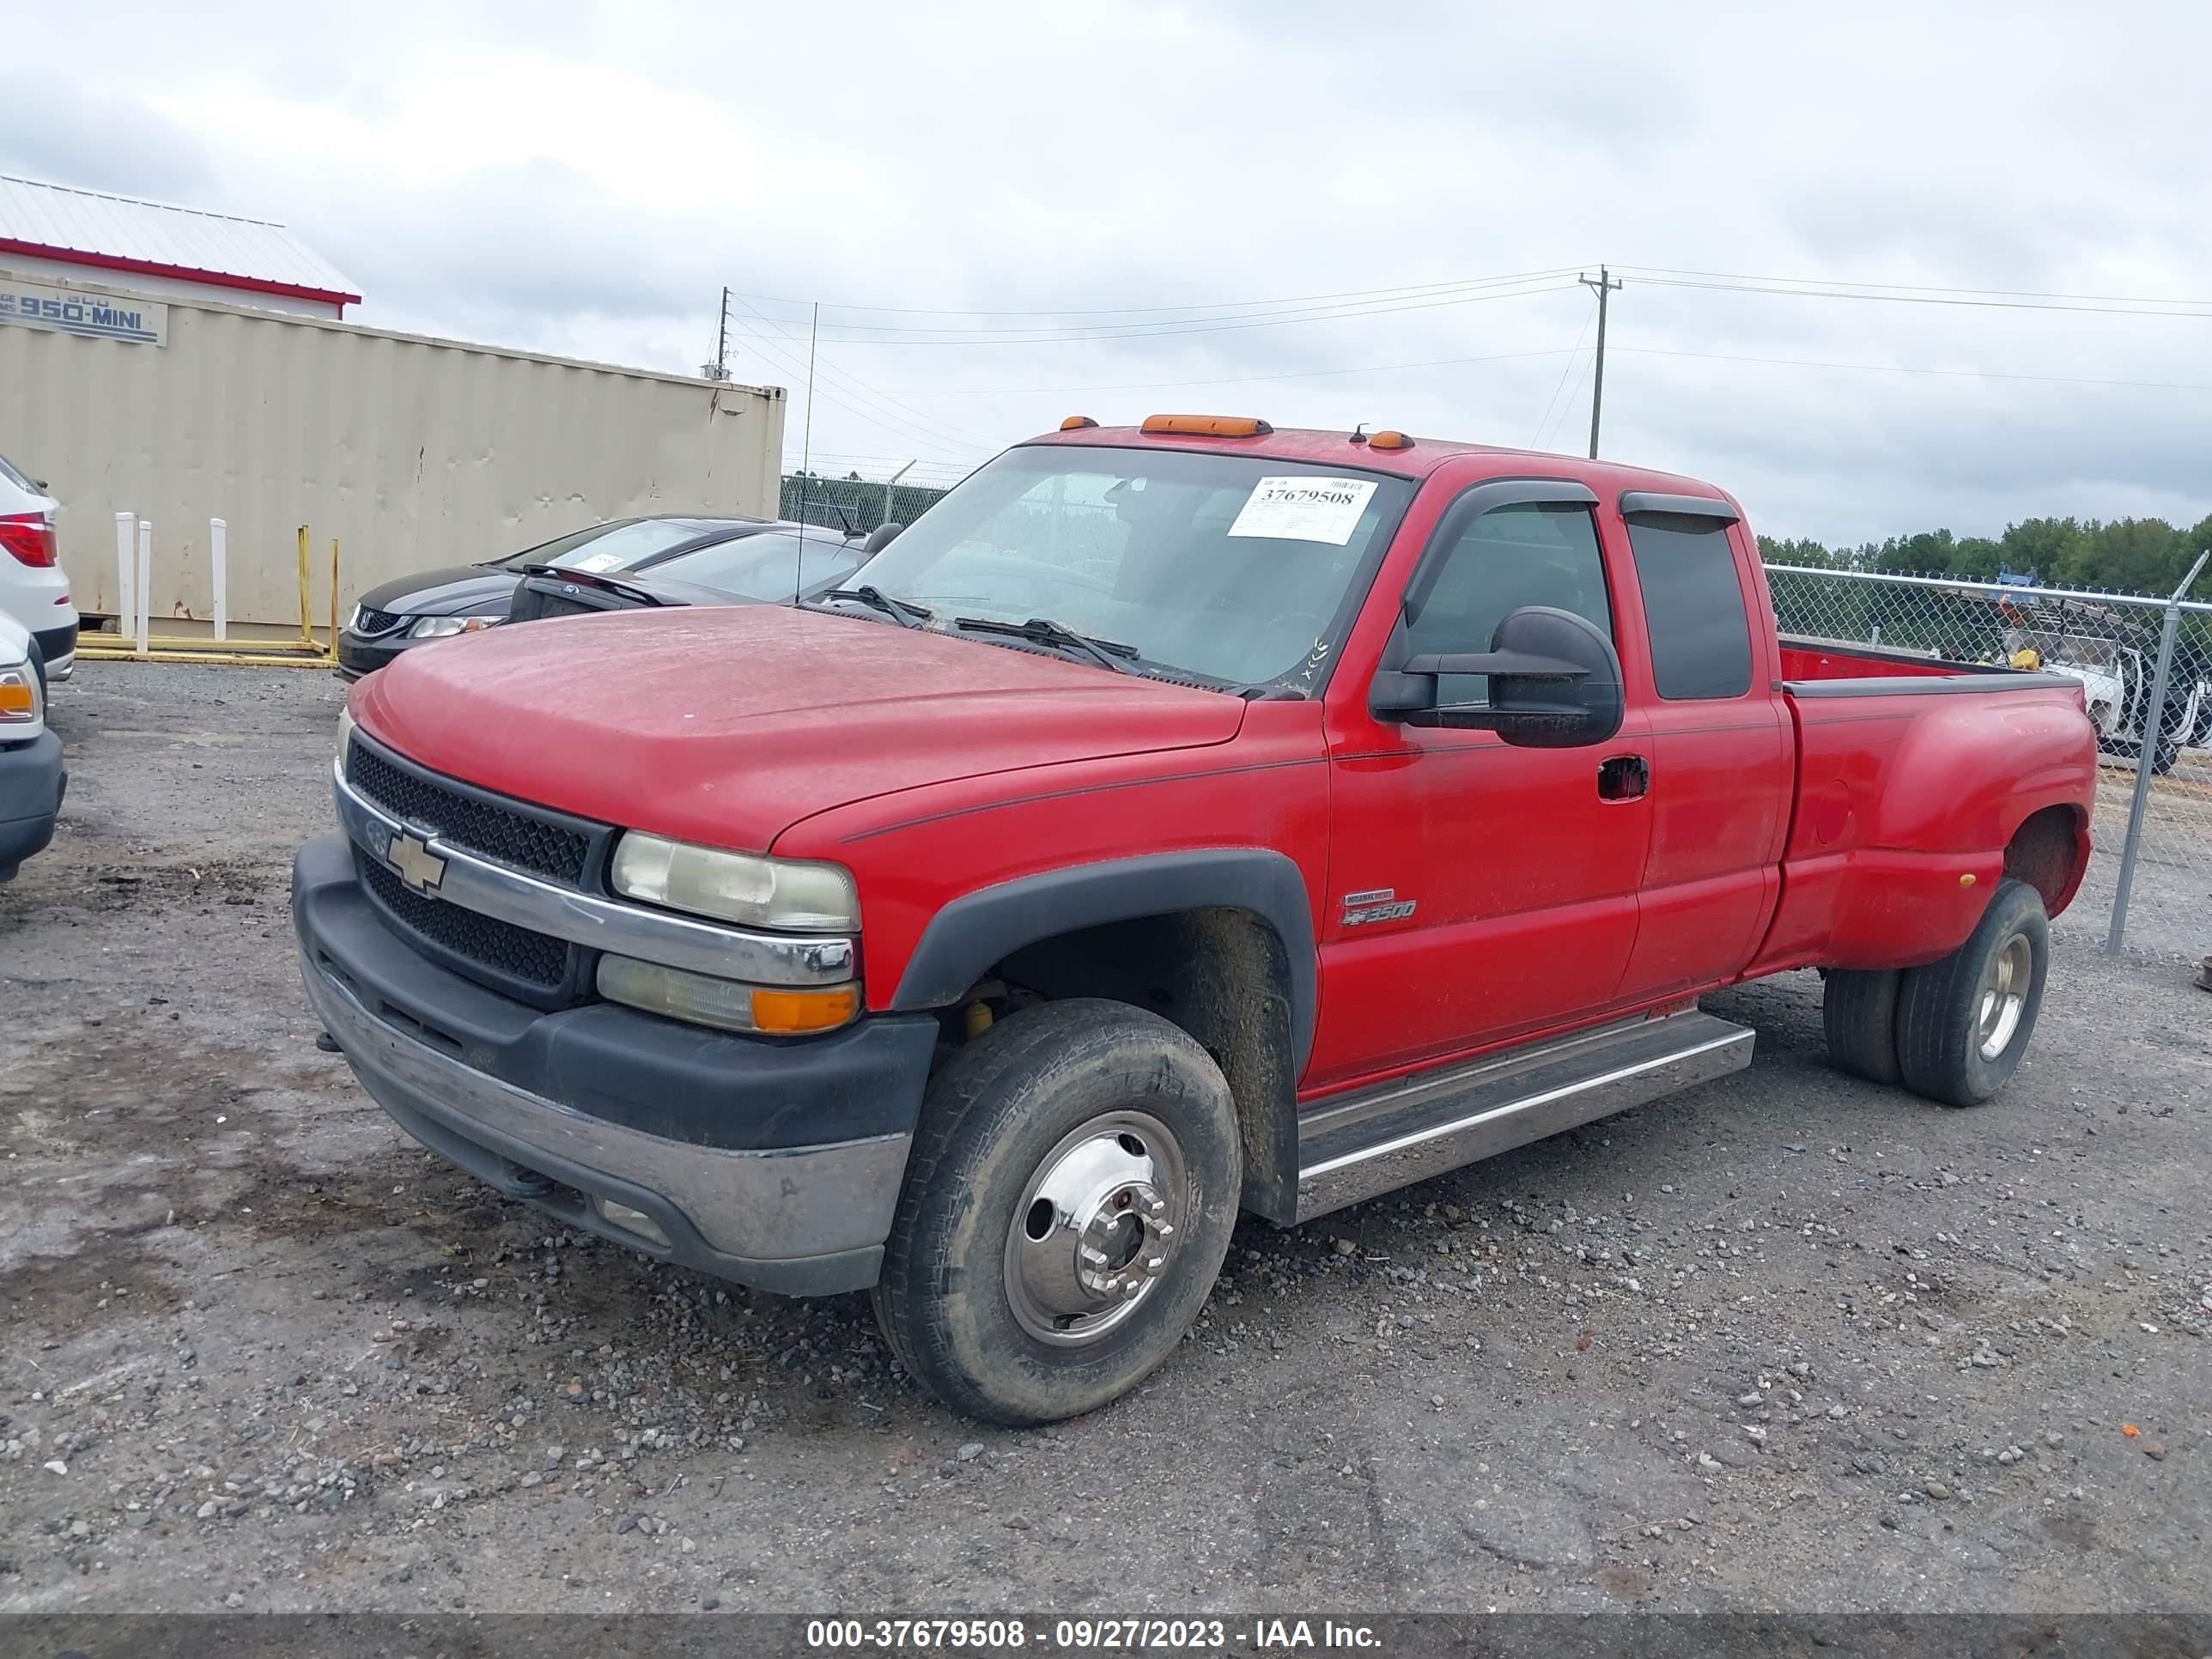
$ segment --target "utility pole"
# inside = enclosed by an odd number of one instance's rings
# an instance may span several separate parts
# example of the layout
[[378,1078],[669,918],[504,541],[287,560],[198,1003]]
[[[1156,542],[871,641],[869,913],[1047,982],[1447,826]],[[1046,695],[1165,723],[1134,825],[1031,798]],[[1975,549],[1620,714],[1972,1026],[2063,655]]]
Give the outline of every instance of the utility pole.
[[726,284],[721,291],[721,303],[718,320],[717,345],[713,361],[702,367],[702,377],[711,381],[722,382],[729,379],[726,360],[726,349],[731,290]]
[[1608,294],[1624,286],[1618,279],[1611,279],[1607,268],[1601,264],[1599,277],[1594,280],[1584,275],[1577,277],[1580,283],[1595,290],[1598,299],[1598,322],[1592,404],[1589,458],[1595,459],[1598,453],[1604,368]]

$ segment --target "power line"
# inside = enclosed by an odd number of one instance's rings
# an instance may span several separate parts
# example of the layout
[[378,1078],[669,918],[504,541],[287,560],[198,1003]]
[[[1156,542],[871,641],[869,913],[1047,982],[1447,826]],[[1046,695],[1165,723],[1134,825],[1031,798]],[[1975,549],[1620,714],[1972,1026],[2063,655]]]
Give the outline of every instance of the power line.
[[[1322,301],[1397,297],[1563,276],[1577,268],[1571,265],[1542,270],[1372,289],[1341,291],[1275,299],[1099,308],[1056,307],[1030,310],[974,310],[829,303],[827,309],[889,314],[971,317],[1070,317],[1157,314],[1175,312],[1226,312],[1271,307],[1296,307]],[[753,294],[742,297],[801,307],[811,301]]]
[[1792,287],[1772,283],[1723,282],[1639,276],[1639,283],[1650,286],[1778,295],[1956,307],[2085,313],[2191,319],[2212,319],[2212,310],[2152,310],[2132,305],[2120,306],[1991,298],[1935,294],[1926,295],[1830,288]]
[[1579,361],[1569,366],[1574,370],[1574,377],[1569,386],[1568,396],[1559,405],[1557,417],[1552,427],[1549,437],[1540,434],[1533,447],[1540,451],[1545,450],[1563,433],[1565,426],[1573,411],[1573,404],[1581,386],[1583,375],[1595,362],[1595,353],[1580,357]]
[[1899,293],[1987,296],[2039,300],[2090,301],[2127,305],[2212,307],[2212,301],[2155,298],[2103,294],[1978,288],[1924,284],[1871,283],[1842,278],[1799,278],[1668,268],[1624,266],[1616,268],[1633,275],[1710,278],[1725,281],[1866,289]]
[[1553,348],[1400,362],[1194,380],[1019,387],[948,387],[908,392],[907,395],[949,396],[1007,396],[1073,395],[1088,392],[1139,390],[1167,390],[1361,374],[1443,367],[1460,366],[1566,355],[1565,349]]
[[1572,347],[1569,349],[1568,360],[1562,367],[1562,372],[1541,414],[1534,433],[1539,443],[1570,375],[1573,371],[1584,337],[1595,314],[1595,306],[1584,314],[1583,321]]
[[836,337],[834,343],[878,346],[939,345],[964,346],[1091,343],[1283,326],[1408,311],[1425,310],[1562,291],[1575,285],[1572,282],[1554,282],[1540,286],[1458,293],[1445,298],[1281,314],[1237,319],[1199,321],[1186,326],[1103,326],[1091,331],[1042,330],[1012,331],[909,331],[913,333],[961,334],[963,337],[883,338],[872,334],[847,332]]
[[2000,371],[1946,368],[1916,365],[1875,364],[1650,348],[1615,347],[1617,353],[1777,366],[1929,376],[2140,389],[2212,392],[2212,384],[2069,376]]
[[[963,448],[976,446],[989,447],[989,441],[900,403],[895,398],[874,390],[849,373],[823,363],[822,370],[841,384],[848,384],[849,395],[898,407],[928,427],[936,428]],[[765,316],[739,296],[738,303],[745,311],[795,345],[797,342],[781,330],[774,319]],[[763,337],[756,334],[748,336],[757,342]]]
[[[870,424],[905,441],[958,458],[970,447],[988,448],[989,445],[968,446],[938,437],[922,428],[878,410],[859,406],[826,387],[816,386],[809,397],[819,397]],[[789,360],[769,343],[769,336],[748,335],[763,355],[795,378],[805,378],[804,367]],[[780,334],[777,338],[796,345]]]

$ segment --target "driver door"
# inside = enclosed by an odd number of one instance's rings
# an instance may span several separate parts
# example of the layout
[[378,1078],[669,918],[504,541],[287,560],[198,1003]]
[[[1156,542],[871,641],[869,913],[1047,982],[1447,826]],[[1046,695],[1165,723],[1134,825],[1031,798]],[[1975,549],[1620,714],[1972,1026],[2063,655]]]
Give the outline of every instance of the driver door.
[[[1638,885],[1652,822],[1648,792],[1636,788],[1647,714],[1631,700],[1620,732],[1598,747],[1542,750],[1510,745],[1492,732],[1418,727],[1376,717],[1369,710],[1366,683],[1343,677],[1327,717],[1332,786],[1331,854],[1320,952],[1322,1018],[1305,1083],[1324,1090],[1396,1069],[1410,1069],[1600,1012],[1617,998],[1638,930]],[[1555,605],[1586,617],[1620,645],[1607,562],[1588,490],[1538,480],[1517,500],[1515,487],[1493,481],[1465,490],[1440,517],[1422,562],[1442,562],[1406,603],[1407,632],[1419,653],[1485,653],[1503,617],[1522,605]],[[1488,693],[1481,677],[1443,677],[1438,703],[1480,703]]]

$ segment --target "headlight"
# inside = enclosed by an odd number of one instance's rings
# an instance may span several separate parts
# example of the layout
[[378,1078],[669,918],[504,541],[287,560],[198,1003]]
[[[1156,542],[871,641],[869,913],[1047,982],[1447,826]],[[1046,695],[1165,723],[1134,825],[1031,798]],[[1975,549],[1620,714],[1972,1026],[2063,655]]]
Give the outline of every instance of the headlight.
[[342,705],[337,728],[336,758],[343,765],[356,724],[347,706]]
[[800,932],[849,933],[859,928],[857,891],[850,872],[837,865],[762,858],[720,851],[632,832],[621,837],[612,863],[610,883],[617,894],[682,911],[775,929]]
[[458,616],[454,617],[427,617],[417,619],[407,630],[410,638],[437,638],[483,630],[495,625],[499,617],[482,616]]
[[37,675],[27,661],[0,667],[0,724],[28,724],[40,720],[43,714],[42,696]]
[[610,954],[601,957],[597,973],[598,990],[610,1000],[690,1023],[750,1033],[800,1035],[830,1030],[850,1023],[860,1009],[860,989],[856,984],[806,988],[757,987]]

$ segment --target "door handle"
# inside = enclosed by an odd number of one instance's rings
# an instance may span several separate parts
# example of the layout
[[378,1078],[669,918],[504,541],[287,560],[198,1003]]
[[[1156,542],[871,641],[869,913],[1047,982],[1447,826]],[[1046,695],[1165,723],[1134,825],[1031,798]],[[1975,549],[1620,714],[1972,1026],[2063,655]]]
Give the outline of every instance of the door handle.
[[1644,757],[1632,754],[1612,757],[1601,762],[1598,769],[1597,792],[1601,800],[1622,801],[1640,799],[1649,793],[1650,767]]

